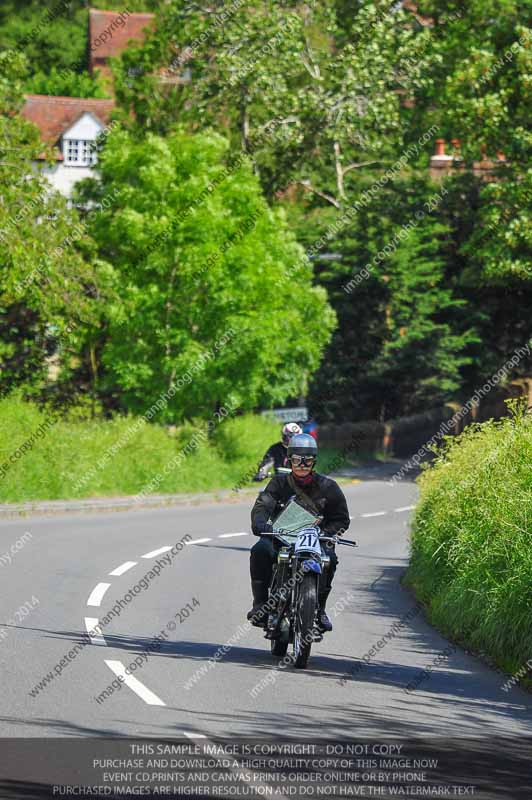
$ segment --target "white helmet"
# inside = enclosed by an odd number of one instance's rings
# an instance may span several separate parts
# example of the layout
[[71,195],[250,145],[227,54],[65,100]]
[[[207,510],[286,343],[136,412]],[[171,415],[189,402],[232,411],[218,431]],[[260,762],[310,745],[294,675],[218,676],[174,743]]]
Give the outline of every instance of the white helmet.
[[282,429],[282,442],[285,447],[287,447],[291,439],[294,435],[302,433],[302,429],[298,423],[291,422],[284,425]]

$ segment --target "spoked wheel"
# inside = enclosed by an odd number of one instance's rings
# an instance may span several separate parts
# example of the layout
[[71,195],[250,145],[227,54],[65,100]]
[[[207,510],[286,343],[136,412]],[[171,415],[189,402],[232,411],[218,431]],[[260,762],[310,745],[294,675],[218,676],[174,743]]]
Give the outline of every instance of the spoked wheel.
[[295,616],[294,625],[294,664],[296,668],[305,668],[307,664],[311,649],[313,638],[313,631],[317,600],[316,576],[312,574],[308,574],[303,577],[299,591],[298,605]]
[[284,617],[280,624],[279,637],[271,640],[271,655],[278,657],[284,657],[287,651],[289,642],[289,624],[287,619]]

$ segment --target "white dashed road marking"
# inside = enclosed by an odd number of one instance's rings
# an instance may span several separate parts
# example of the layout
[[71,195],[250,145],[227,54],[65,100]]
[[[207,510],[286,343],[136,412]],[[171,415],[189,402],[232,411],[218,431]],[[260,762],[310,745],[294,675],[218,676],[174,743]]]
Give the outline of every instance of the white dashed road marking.
[[202,739],[206,739],[207,737],[208,736],[202,734],[184,731],[183,732],[185,736],[186,737],[190,739],[197,739],[195,738]]
[[150,552],[141,556],[142,558],[147,559],[153,558],[172,549],[172,546],[165,546]]
[[154,693],[150,690],[136,678],[134,676],[126,674],[126,668],[120,661],[106,660],[105,662],[117,677],[122,677],[125,684],[148,704],[151,705],[165,706],[166,704]]
[[109,575],[114,576],[120,576],[133,567],[137,565],[138,562],[128,561],[123,564],[116,568],[116,569],[109,573]]
[[87,601],[87,606],[100,606],[102,600],[104,595],[107,590],[111,585],[110,583],[98,583],[91,593]]
[[185,542],[186,545],[192,545],[211,541],[213,539],[209,538],[202,538],[198,539]]
[[108,646],[104,638],[101,634],[92,632],[94,628],[100,624],[98,618],[93,618],[85,617],[84,621],[85,623],[86,630],[90,638],[91,644],[103,646]]
[[[126,674],[126,668],[120,661],[106,660],[105,662],[115,675],[122,678],[124,683],[134,692],[149,705],[166,706],[164,702],[134,676]],[[85,617],[84,621],[87,632],[90,638],[91,644],[107,646],[105,639],[101,633],[95,633],[94,629],[100,624],[98,618]],[[87,600],[87,605],[94,606],[100,606],[103,596],[111,584],[107,583],[98,583]],[[112,576],[120,576],[138,564],[136,561],[127,561],[108,574]],[[145,559],[154,558],[173,549],[169,544],[140,556]],[[247,531],[218,534],[217,538],[230,538],[251,535]],[[190,739],[207,739],[208,737],[203,734],[193,732],[183,731],[184,736]],[[366,518],[383,516],[391,512],[385,511],[362,513],[359,517]],[[185,542],[186,545],[200,544],[212,541],[212,537],[205,537]],[[393,509],[398,513],[412,510],[414,505]],[[350,516],[351,520],[358,517]]]

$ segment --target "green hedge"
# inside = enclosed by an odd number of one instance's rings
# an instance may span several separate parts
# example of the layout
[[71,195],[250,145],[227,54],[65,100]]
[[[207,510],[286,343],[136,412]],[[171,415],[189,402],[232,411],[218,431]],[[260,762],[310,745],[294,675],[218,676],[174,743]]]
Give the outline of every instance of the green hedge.
[[447,635],[491,657],[503,668],[512,672],[520,669],[532,654],[532,416],[514,404],[512,417],[471,426],[460,436],[448,438],[445,449],[419,479],[421,495],[413,521],[411,563],[405,579],[428,606],[430,619]]
[[[48,499],[62,499],[110,495],[133,495],[141,492],[192,439],[197,432],[206,426],[205,422],[190,423],[172,431],[162,426],[150,423],[134,427],[139,419],[132,417],[117,417],[112,420],[70,421],[56,418],[34,405],[12,397],[0,401],[0,502]],[[259,416],[245,415],[223,420],[215,426],[211,436],[192,449],[178,466],[164,475],[154,493],[168,493],[206,491],[232,487],[257,464],[268,446],[279,438],[279,424]],[[99,468],[98,463],[113,445],[117,450]]]

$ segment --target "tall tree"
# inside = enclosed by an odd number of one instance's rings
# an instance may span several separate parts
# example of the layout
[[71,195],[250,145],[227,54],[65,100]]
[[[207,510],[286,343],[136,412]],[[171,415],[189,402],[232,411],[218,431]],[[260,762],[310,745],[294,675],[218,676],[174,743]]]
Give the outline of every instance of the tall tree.
[[[233,3],[226,7],[216,3],[207,9],[189,5],[182,0],[171,0],[159,17],[156,31],[143,48],[133,48],[123,55],[117,83],[118,97],[128,107],[134,109],[140,123],[164,131],[177,119],[193,126],[224,125],[234,147],[252,154],[268,196],[295,181],[337,208],[349,201],[353,174],[365,165],[386,166],[399,152],[405,136],[401,120],[405,112],[405,100],[426,83],[430,32],[415,30],[411,17],[387,0],[361,4],[354,17],[347,38],[337,19],[334,6],[325,2],[294,3],[260,2],[250,11],[248,5]],[[144,78],[128,86],[127,72],[137,66]],[[171,79],[182,78],[188,69],[192,79],[187,83],[171,84]],[[264,134],[272,120],[276,122],[273,136]]]
[[432,106],[432,116],[438,120],[442,134],[461,140],[461,153],[467,166],[471,166],[474,160],[498,160],[499,168],[495,182],[482,187],[479,200],[481,208],[477,226],[468,245],[468,252],[482,282],[503,285],[508,281],[516,286],[516,281],[532,281],[532,134],[530,130],[532,71],[532,32],[529,0],[468,0],[458,3],[451,0],[429,0],[419,5],[434,18],[433,35],[434,47],[440,57],[440,66],[433,70],[433,82],[417,96],[421,115]]
[[0,199],[0,239],[2,244],[0,262],[0,392],[5,393],[19,385],[38,387],[47,374],[47,356],[55,352],[59,339],[64,356],[72,346],[75,352],[82,319],[89,324],[94,316],[93,299],[97,292],[95,274],[90,262],[82,254],[83,248],[90,254],[90,243],[75,211],[67,209],[65,199],[52,192],[45,180],[34,172],[33,163],[43,150],[38,129],[16,114],[22,102],[22,86],[26,69],[26,60],[21,53],[0,53]]
[[[449,193],[445,187],[434,185],[425,175],[405,177],[389,184],[364,207],[352,222],[337,234],[327,250],[319,251],[315,257],[317,275],[327,290],[338,317],[338,325],[319,371],[311,382],[310,403],[315,414],[322,419],[388,418],[415,412],[451,399],[461,390],[464,370],[472,363],[473,350],[479,339],[475,317],[460,286],[456,237],[451,220],[453,209],[447,207]],[[321,210],[293,218],[300,238],[311,243],[328,229],[330,215]],[[361,195],[367,188],[367,179],[358,185]],[[463,205],[457,191],[454,199]]]
[[107,308],[108,326],[102,357],[104,391],[119,393],[122,407],[140,413],[159,395],[174,389],[162,416],[172,420],[211,413],[217,402],[230,398],[241,409],[251,409],[261,402],[270,405],[305,390],[309,375],[316,369],[335,320],[323,290],[311,285],[312,270],[280,212],[269,209],[247,159],[227,161],[228,142],[216,134],[190,135],[176,131],[163,138],[149,134],[142,139],[122,129],[112,133],[100,161],[102,181],[97,193],[118,196],[112,208],[95,216],[91,226],[102,256],[114,272],[119,294]]

